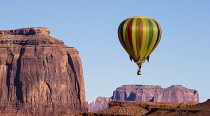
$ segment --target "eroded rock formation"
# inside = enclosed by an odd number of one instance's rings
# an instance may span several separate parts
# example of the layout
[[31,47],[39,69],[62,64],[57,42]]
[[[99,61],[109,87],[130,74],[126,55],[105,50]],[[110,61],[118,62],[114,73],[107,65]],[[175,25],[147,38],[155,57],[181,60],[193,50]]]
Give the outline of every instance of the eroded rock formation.
[[[120,87],[119,87],[113,92],[113,96],[108,99],[110,100],[100,100],[99,102],[98,97],[95,102],[90,103],[88,106],[90,112],[102,110],[106,108],[105,106],[107,106],[104,104],[108,104],[112,101],[137,101],[156,102],[175,102],[173,103],[189,101],[199,102],[199,98],[198,91],[196,90],[186,88],[180,85],[173,85],[167,88],[162,88],[161,86],[157,85],[124,85]],[[100,99],[105,99],[102,97],[100,97]]]
[[67,46],[60,40],[54,38],[49,35],[50,31],[49,29],[40,27],[34,28],[26,28],[11,30],[1,30],[0,33],[0,101],[0,108],[2,112],[6,109],[13,109],[17,110],[23,114],[32,115],[74,115],[87,110],[85,98],[84,82],[82,66],[80,58],[77,50],[72,47]]

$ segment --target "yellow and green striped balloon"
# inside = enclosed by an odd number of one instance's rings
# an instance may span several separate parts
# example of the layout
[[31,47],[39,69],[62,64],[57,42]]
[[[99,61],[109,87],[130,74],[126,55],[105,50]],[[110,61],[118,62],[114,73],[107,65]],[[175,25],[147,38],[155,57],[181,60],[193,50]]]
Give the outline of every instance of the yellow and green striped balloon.
[[121,44],[125,50],[129,55],[131,59],[132,60],[138,65],[139,69],[138,73],[140,76],[141,72],[140,70],[145,61],[145,60],[149,60],[149,57],[150,55],[154,50],[157,46],[160,41],[161,37],[162,31],[159,24],[153,19],[147,17],[141,16],[134,16],[136,17],[132,17],[125,20],[120,24],[118,30],[118,34],[119,40]]

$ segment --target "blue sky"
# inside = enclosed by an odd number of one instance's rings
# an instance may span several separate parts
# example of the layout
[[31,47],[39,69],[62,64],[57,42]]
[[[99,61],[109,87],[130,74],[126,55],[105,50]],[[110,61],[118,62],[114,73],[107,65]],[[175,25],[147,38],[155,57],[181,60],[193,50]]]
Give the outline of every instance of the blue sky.
[[[38,0],[34,1],[24,0],[1,0],[0,7],[0,30],[4,30],[29,27],[48,27],[51,31],[51,36],[64,41],[66,45],[74,47],[79,51],[83,66],[86,94],[86,99],[89,103],[93,101],[99,96],[110,97],[115,89],[122,85],[131,84],[154,85],[160,85],[165,88],[174,85],[182,85],[188,88],[199,90],[200,102],[210,99],[210,78],[209,74],[210,58],[210,12],[210,1],[206,0],[201,1],[185,0],[160,0],[97,0],[81,1],[71,0]],[[162,39],[159,45],[150,57],[150,62],[145,64],[142,69],[142,76],[136,76],[137,66],[129,60],[128,56],[118,41],[117,30],[119,25],[123,20],[133,16],[146,16],[155,19],[161,26],[163,32],[162,35]]]

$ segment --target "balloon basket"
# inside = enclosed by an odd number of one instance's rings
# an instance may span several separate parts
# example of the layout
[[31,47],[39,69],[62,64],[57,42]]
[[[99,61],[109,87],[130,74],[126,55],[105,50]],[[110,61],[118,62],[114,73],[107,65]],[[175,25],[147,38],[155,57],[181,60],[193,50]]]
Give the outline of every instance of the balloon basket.
[[141,71],[139,71],[138,70],[137,75],[141,75]]

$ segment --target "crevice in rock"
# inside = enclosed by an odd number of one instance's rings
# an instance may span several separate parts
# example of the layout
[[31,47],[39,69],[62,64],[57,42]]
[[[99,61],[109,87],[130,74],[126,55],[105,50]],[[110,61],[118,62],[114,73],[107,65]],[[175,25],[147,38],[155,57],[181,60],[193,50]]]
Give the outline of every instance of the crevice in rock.
[[196,90],[192,93],[194,93],[195,96],[197,92]]
[[52,99],[52,88],[51,88],[49,83],[45,82],[47,86],[50,91],[49,98],[50,103],[51,101],[52,107],[53,109],[54,107],[54,105]]
[[[77,79],[75,79],[77,88],[78,88],[77,95],[79,96],[77,96],[81,104],[80,93],[80,88],[79,83]],[[75,78],[77,78],[76,75]]]
[[2,95],[3,91],[2,93],[2,88],[0,88],[0,100],[1,102]]
[[10,55],[12,58],[11,63],[7,62],[6,63],[7,68],[6,81],[6,85],[8,90],[7,97],[8,101],[10,98],[10,86],[11,82],[10,84],[10,79],[12,67],[14,56],[15,55],[11,54]]
[[151,97],[153,98],[148,101],[150,102],[154,102],[154,97]]
[[16,88],[16,96],[19,102],[22,103],[24,102],[23,99],[22,82],[21,83],[20,78],[21,64],[21,58],[24,52],[25,52],[25,48],[23,46],[20,51],[20,53],[19,57],[17,61],[17,68],[16,75],[14,79],[14,85]]
[[124,100],[128,99],[127,98],[127,95],[125,91],[123,92],[124,94]]
[[68,55],[67,53],[68,57],[68,63],[70,66],[74,74],[75,73],[76,73],[74,66],[73,61],[69,53]]
[[46,82],[46,84],[47,86],[50,91],[50,95],[52,95],[52,90],[49,84]]
[[136,94],[132,92],[131,92],[129,96],[126,100],[127,101],[135,101],[136,99]]
[[68,56],[68,63],[70,66],[74,74],[75,82],[75,88],[77,91],[77,96],[79,101],[81,102],[80,95],[80,86],[79,85],[81,84],[79,84],[76,71],[74,67],[74,63],[71,56],[69,55],[71,54],[67,54]]

